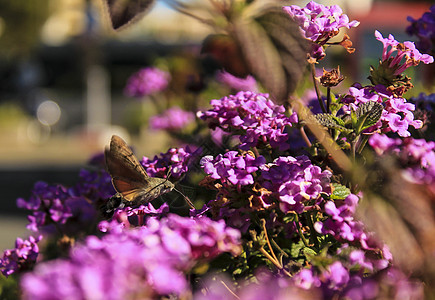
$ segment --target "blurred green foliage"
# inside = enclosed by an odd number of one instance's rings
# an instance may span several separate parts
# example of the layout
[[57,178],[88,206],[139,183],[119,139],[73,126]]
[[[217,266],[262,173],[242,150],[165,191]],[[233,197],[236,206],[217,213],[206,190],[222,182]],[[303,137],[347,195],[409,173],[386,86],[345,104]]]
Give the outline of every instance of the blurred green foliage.
[[0,35],[0,55],[7,58],[28,55],[30,52],[38,42],[40,37],[40,30],[49,13],[49,0],[0,0],[0,18],[3,25],[2,33]]

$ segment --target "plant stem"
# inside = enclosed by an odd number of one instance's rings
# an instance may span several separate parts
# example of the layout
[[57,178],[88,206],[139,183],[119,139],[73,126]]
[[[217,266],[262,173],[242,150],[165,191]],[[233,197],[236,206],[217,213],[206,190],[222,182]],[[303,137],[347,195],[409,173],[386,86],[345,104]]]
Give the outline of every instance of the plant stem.
[[263,218],[261,221],[264,233],[265,233],[265,237],[269,248],[272,255],[275,260],[278,261],[278,259],[275,254],[269,240],[266,227],[266,222]]
[[314,64],[310,64],[311,68],[311,72],[314,86],[316,93],[318,101],[321,107],[323,113],[327,113],[325,106],[321,98],[320,91],[317,82],[315,74],[315,68]]
[[316,249],[320,250],[319,249],[319,246],[317,233],[314,227],[313,218],[314,217],[312,213],[307,213],[305,216],[308,222],[308,224],[310,228],[311,233],[310,235],[310,239],[311,243],[315,245]]
[[262,246],[260,249],[259,249],[262,254],[266,256],[278,269],[282,271],[287,275],[290,277],[292,277],[292,275],[285,269],[283,267],[279,262],[279,261],[274,259]]
[[360,141],[356,150],[356,152],[360,154],[364,148],[369,138],[369,135],[362,135],[360,139]]
[[312,144],[309,139],[305,131],[303,126],[302,125],[299,129],[301,135],[304,141],[307,145],[309,147],[313,146],[312,145]]
[[301,225],[300,227],[299,221],[299,217],[297,213],[295,213],[295,223],[299,234],[303,242],[306,247],[310,247],[309,246],[308,242],[302,232]]
[[331,101],[331,88],[329,87],[327,87],[327,106],[326,108],[328,113],[331,113],[330,107]]
[[240,299],[240,297],[235,294],[227,285],[223,280],[220,280],[220,283],[233,295],[236,299]]

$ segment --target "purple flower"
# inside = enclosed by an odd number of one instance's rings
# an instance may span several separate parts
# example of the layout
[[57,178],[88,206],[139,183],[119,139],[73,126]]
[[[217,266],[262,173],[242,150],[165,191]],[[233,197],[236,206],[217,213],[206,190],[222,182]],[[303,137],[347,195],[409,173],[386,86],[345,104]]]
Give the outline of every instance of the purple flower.
[[30,270],[35,264],[39,253],[39,249],[37,243],[42,239],[42,235],[36,238],[30,236],[27,241],[17,237],[15,244],[15,249],[9,249],[4,251],[2,260],[0,258],[0,269],[4,276],[8,276],[12,274],[17,272]]
[[125,89],[125,94],[131,97],[135,97],[140,98],[162,91],[167,88],[170,78],[170,74],[157,68],[153,67],[148,67],[142,69],[136,73],[131,76],[128,80]]
[[425,299],[423,285],[421,282],[411,280],[397,269],[391,267],[373,276],[366,277],[355,276],[351,278],[348,284],[341,293],[341,297],[348,299],[362,300],[369,299]]
[[425,53],[435,53],[435,5],[432,5],[429,11],[424,13],[421,18],[417,19],[417,20],[409,16],[407,19],[411,23],[406,30],[408,34],[417,36],[419,40],[417,43],[417,48],[421,51]]
[[169,170],[171,171],[170,175],[177,180],[187,173],[190,160],[194,152],[187,146],[184,148],[173,148],[169,149],[166,153],[161,153],[160,156],[154,156],[153,160],[143,156],[141,163],[147,172],[151,177],[155,177],[166,178]]
[[150,127],[153,129],[176,130],[180,130],[184,128],[190,124],[195,120],[195,115],[191,112],[185,111],[178,107],[172,107],[165,111],[160,115],[154,116],[150,118]]
[[249,75],[245,78],[240,78],[233,75],[225,71],[219,71],[216,75],[217,80],[220,82],[237,91],[245,91],[258,92],[258,87],[255,78],[250,75]]
[[406,169],[405,170],[406,177],[416,183],[431,185],[435,182],[435,142],[422,139],[404,138],[406,139],[393,139],[383,135],[375,134],[369,139],[369,143],[379,156],[386,153],[395,155]]
[[[235,285],[227,278],[221,275],[216,278],[206,280],[202,282],[201,287],[194,295],[192,299],[199,300],[213,300],[236,299],[244,300],[259,299],[281,300],[288,299],[300,300],[311,299],[321,299],[321,291],[314,288],[310,290],[306,290],[298,286],[287,278],[274,275],[266,271],[260,271],[255,275],[256,280],[251,280],[248,282],[240,282],[239,284]],[[235,293],[237,297],[234,296]]]
[[345,104],[343,108],[345,112],[349,114],[351,110],[356,111],[360,103],[364,103],[371,101],[383,104],[384,108],[379,122],[366,130],[365,132],[372,132],[377,130],[397,132],[402,137],[410,136],[409,125],[417,129],[422,127],[422,121],[414,119],[413,111],[415,110],[415,105],[406,101],[406,99],[394,96],[389,93],[382,86],[368,87],[361,87],[359,84],[354,87],[349,88],[349,95],[342,100]]
[[310,40],[314,43],[311,52],[311,56],[319,60],[322,59],[325,55],[323,47],[332,37],[336,36],[343,27],[348,29],[359,26],[359,22],[354,20],[350,22],[348,17],[338,5],[326,6],[311,1],[304,8],[294,5],[288,6],[284,6],[283,9],[299,26],[304,37]]
[[329,288],[334,289],[338,289],[344,286],[348,283],[349,279],[349,271],[343,266],[341,262],[337,261],[328,266],[328,268],[323,274],[324,277],[329,277]]
[[258,170],[260,166],[264,165],[265,161],[264,157],[260,156],[256,158],[248,154],[243,156],[239,156],[237,151],[228,151],[224,155],[220,154],[215,158],[211,156],[206,156],[202,158],[200,163],[206,173],[213,179],[220,179],[224,183],[230,183],[233,185],[248,185],[254,183],[254,179],[251,173],[255,173]]
[[61,224],[65,224],[68,219],[72,216],[71,208],[65,203],[71,196],[66,188],[60,185],[49,185],[44,182],[37,182],[34,186],[32,194],[28,200],[21,198],[17,199],[17,206],[20,208],[24,208],[29,210],[33,213],[27,217],[30,222],[27,226],[28,230],[37,231],[43,227],[49,226],[55,223]]
[[[404,43],[400,43],[394,39],[394,37],[390,34],[388,38],[384,38],[380,32],[376,30],[375,33],[376,39],[382,42],[383,46],[382,63],[387,62],[390,69],[394,70],[394,75],[398,75],[404,72],[408,68],[412,66],[417,66],[421,62],[428,64],[434,61],[433,57],[427,54],[421,54],[416,48],[414,42],[405,41]],[[392,55],[396,52],[395,56]]]
[[320,167],[312,165],[311,161],[306,156],[294,157],[289,156],[287,157],[279,157],[272,163],[270,163],[261,168],[261,185],[273,193],[265,197],[277,195],[279,199],[280,207],[283,212],[295,211],[301,213],[307,208],[305,205],[310,206],[315,205],[318,200],[321,193],[329,194],[331,192],[330,183],[331,172],[326,170],[322,171]]
[[94,170],[81,169],[79,173],[79,180],[77,184],[69,189],[69,193],[74,196],[79,197],[85,197],[95,202],[100,200],[109,198],[116,193],[113,187],[110,175],[103,167],[98,169]]
[[312,269],[302,269],[300,272],[296,273],[294,277],[292,279],[295,285],[306,290],[312,289],[312,288],[321,286],[321,282],[319,278],[315,275],[313,273]]
[[195,220],[174,215],[169,215],[159,220],[150,217],[144,226],[132,228],[117,229],[113,228],[101,239],[90,235],[83,244],[73,248],[68,259],[59,259],[39,264],[34,271],[23,276],[21,283],[24,299],[116,299],[137,298],[150,299],[168,295],[181,295],[189,289],[185,274],[190,272],[195,265],[196,260],[207,261],[226,251],[236,254],[240,254],[241,248],[239,243],[240,233],[236,230],[226,227],[223,222],[216,222],[204,217]]
[[267,94],[258,94],[251,92],[240,92],[235,95],[231,95],[218,100],[212,100],[211,104],[213,108],[204,112],[198,112],[198,117],[206,121],[211,129],[218,127],[227,132],[240,135],[239,139],[241,143],[240,148],[247,151],[251,147],[263,146],[268,143],[274,148],[278,148],[282,151],[289,148],[288,139],[288,135],[285,130],[286,126],[290,126],[297,121],[297,116],[294,112],[290,117],[285,116],[285,107],[276,105],[269,99]]

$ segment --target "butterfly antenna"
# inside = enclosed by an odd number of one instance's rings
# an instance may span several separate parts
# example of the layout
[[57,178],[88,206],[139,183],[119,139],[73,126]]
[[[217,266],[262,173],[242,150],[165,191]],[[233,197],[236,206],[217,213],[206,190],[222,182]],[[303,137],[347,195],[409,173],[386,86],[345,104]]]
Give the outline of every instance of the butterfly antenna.
[[174,187],[173,190],[174,190],[183,196],[183,197],[186,202],[192,209],[196,209],[195,207],[189,198],[182,193],[182,192],[178,190]]

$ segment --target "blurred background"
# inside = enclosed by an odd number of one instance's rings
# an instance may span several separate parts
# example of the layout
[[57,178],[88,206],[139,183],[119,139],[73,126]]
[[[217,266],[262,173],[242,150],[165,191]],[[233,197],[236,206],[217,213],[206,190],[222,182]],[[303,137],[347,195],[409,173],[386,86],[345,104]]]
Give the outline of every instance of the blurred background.
[[[189,70],[188,62],[200,55],[202,40],[212,32],[210,28],[193,19],[172,10],[162,1],[158,1],[149,14],[139,21],[117,31],[111,28],[107,10],[102,0],[0,0],[0,188],[1,192],[0,227],[0,250],[13,247],[13,242],[17,236],[25,237],[26,212],[17,209],[15,202],[18,197],[28,198],[35,182],[39,180],[70,185],[76,183],[78,171],[85,166],[90,157],[102,151],[113,133],[127,137],[139,155],[152,156],[166,150],[170,146],[168,137],[162,132],[150,131],[147,126],[147,118],[153,113],[151,104],[148,109],[137,101],[124,95],[123,90],[130,75],[145,66],[155,65],[181,69],[188,75],[195,75],[195,70]],[[369,65],[376,64],[382,49],[381,43],[375,40],[373,33],[377,29],[385,36],[391,32],[398,41],[413,40],[404,32],[408,25],[407,16],[418,18],[429,9],[432,1],[407,1],[343,0],[339,1],[316,1],[326,5],[339,4],[352,19],[360,20],[361,25],[349,33],[356,49],[352,56],[340,51],[329,53],[335,60],[327,63],[332,67],[339,63],[343,74],[347,75],[349,81],[367,82]],[[293,1],[291,4],[304,5],[309,1]],[[422,70],[422,79],[428,71]],[[418,85],[413,93],[419,94]]]

